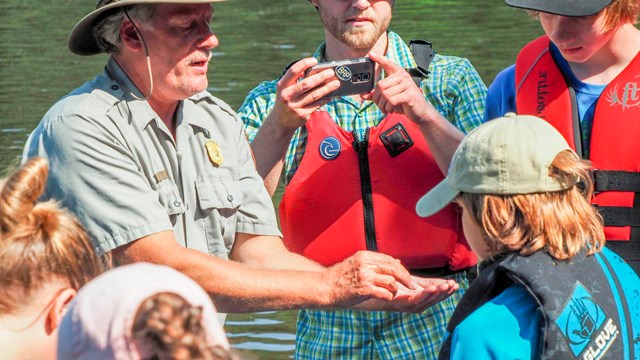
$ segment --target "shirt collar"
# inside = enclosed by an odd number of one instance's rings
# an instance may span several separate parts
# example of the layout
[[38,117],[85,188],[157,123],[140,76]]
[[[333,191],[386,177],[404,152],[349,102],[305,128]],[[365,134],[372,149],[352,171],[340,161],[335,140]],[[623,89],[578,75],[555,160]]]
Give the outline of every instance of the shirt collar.
[[203,131],[206,137],[209,137],[207,128],[211,126],[211,117],[207,116],[208,113],[198,110],[197,102],[208,94],[203,92],[195,95],[188,100],[190,101],[182,101],[181,108],[180,107],[181,112],[178,116],[178,126],[187,125],[191,125],[194,132]]
[[128,76],[116,61],[113,57],[110,57],[105,68],[107,73],[111,79],[115,81],[121,87],[124,94],[133,95],[132,98],[138,97],[140,98],[144,98],[144,96],[133,83]]
[[160,123],[162,122],[144,98],[144,97],[128,76],[115,60],[113,57],[110,57],[104,70],[112,81],[112,83],[107,91],[112,92],[118,92],[121,99],[123,99],[132,116],[131,120],[138,128],[143,129],[152,121],[156,121],[157,125],[161,127]]
[[[151,107],[137,88],[131,81],[128,76],[115,60],[111,56],[106,66],[106,71],[113,82],[110,86],[111,91],[118,91],[121,98],[125,100],[129,109],[136,116],[132,116],[132,122],[142,130],[152,121],[156,121],[156,126],[167,131],[166,126]],[[194,103],[191,101],[181,101],[176,110],[176,116],[179,126],[182,124],[190,124],[205,129],[208,124],[208,119],[204,119],[199,116]],[[189,99],[197,102],[202,99],[208,97],[206,91],[191,96]]]

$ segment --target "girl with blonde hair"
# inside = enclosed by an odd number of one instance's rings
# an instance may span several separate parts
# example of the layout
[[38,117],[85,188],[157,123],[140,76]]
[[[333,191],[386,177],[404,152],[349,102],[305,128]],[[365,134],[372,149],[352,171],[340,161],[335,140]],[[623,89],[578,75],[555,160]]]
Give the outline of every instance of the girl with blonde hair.
[[46,185],[48,170],[46,161],[41,158],[33,158],[20,167],[3,182],[0,192],[0,295],[0,348],[4,359],[55,359],[58,326],[64,315],[67,307],[80,287],[102,272],[106,265],[96,254],[84,229],[72,215],[52,201],[37,202]]

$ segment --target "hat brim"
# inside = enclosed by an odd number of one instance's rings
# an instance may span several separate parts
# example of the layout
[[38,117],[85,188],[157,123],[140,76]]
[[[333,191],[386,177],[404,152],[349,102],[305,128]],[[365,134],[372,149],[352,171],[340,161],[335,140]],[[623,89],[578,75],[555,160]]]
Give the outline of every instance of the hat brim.
[[441,210],[453,201],[459,195],[460,191],[452,186],[449,181],[449,178],[447,177],[423,196],[419,200],[416,205],[416,213],[421,217],[426,217],[431,216]]
[[125,6],[141,4],[176,3],[190,4],[220,2],[225,0],[122,0],[112,2],[93,11],[84,17],[75,25],[70,34],[68,41],[68,46],[71,51],[78,55],[93,55],[102,52],[99,48],[93,33],[93,27],[100,17],[110,10]]
[[579,17],[592,15],[597,13],[611,3],[613,0],[557,0],[553,1],[545,0],[505,0],[505,3],[510,6],[524,9],[544,12],[564,16]]

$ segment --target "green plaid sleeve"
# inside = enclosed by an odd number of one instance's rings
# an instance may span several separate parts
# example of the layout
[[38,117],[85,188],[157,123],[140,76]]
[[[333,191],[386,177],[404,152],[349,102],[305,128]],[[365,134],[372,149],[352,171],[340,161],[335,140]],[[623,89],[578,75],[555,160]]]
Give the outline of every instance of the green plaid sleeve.
[[[238,114],[244,123],[245,130],[250,142],[254,139],[259,129],[271,111],[275,103],[277,80],[262,82],[248,94],[238,111]],[[286,176],[284,178],[285,183],[291,178],[302,158],[304,152],[303,150],[306,143],[306,133],[298,129],[293,136],[284,160],[285,162],[284,167]]]
[[422,86],[428,99],[440,113],[465,134],[482,123],[484,112],[484,106],[487,90],[486,86],[468,59],[456,57],[436,55],[430,67],[431,74],[427,80]]
[[274,104],[276,96],[276,90],[277,80],[263,82],[253,89],[247,96],[238,111],[238,114],[244,123],[244,126],[250,141],[253,141],[259,129],[270,112]]

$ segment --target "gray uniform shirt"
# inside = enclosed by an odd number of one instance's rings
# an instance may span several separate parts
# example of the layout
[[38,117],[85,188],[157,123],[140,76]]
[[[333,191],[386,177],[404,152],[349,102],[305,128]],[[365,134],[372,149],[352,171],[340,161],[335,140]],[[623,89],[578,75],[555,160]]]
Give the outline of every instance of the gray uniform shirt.
[[145,236],[162,231],[173,230],[177,240],[182,246],[227,259],[237,233],[280,236],[272,202],[258,174],[241,121],[228,105],[205,91],[180,102],[176,117],[176,140],[172,137],[168,128],[146,102],[132,95],[141,96],[117,63],[110,58],[104,72],[63,98],[50,109],[30,136],[24,149],[24,158],[42,156],[48,159],[51,168],[45,197],[58,199],[79,218],[90,234],[97,252],[101,254]]

